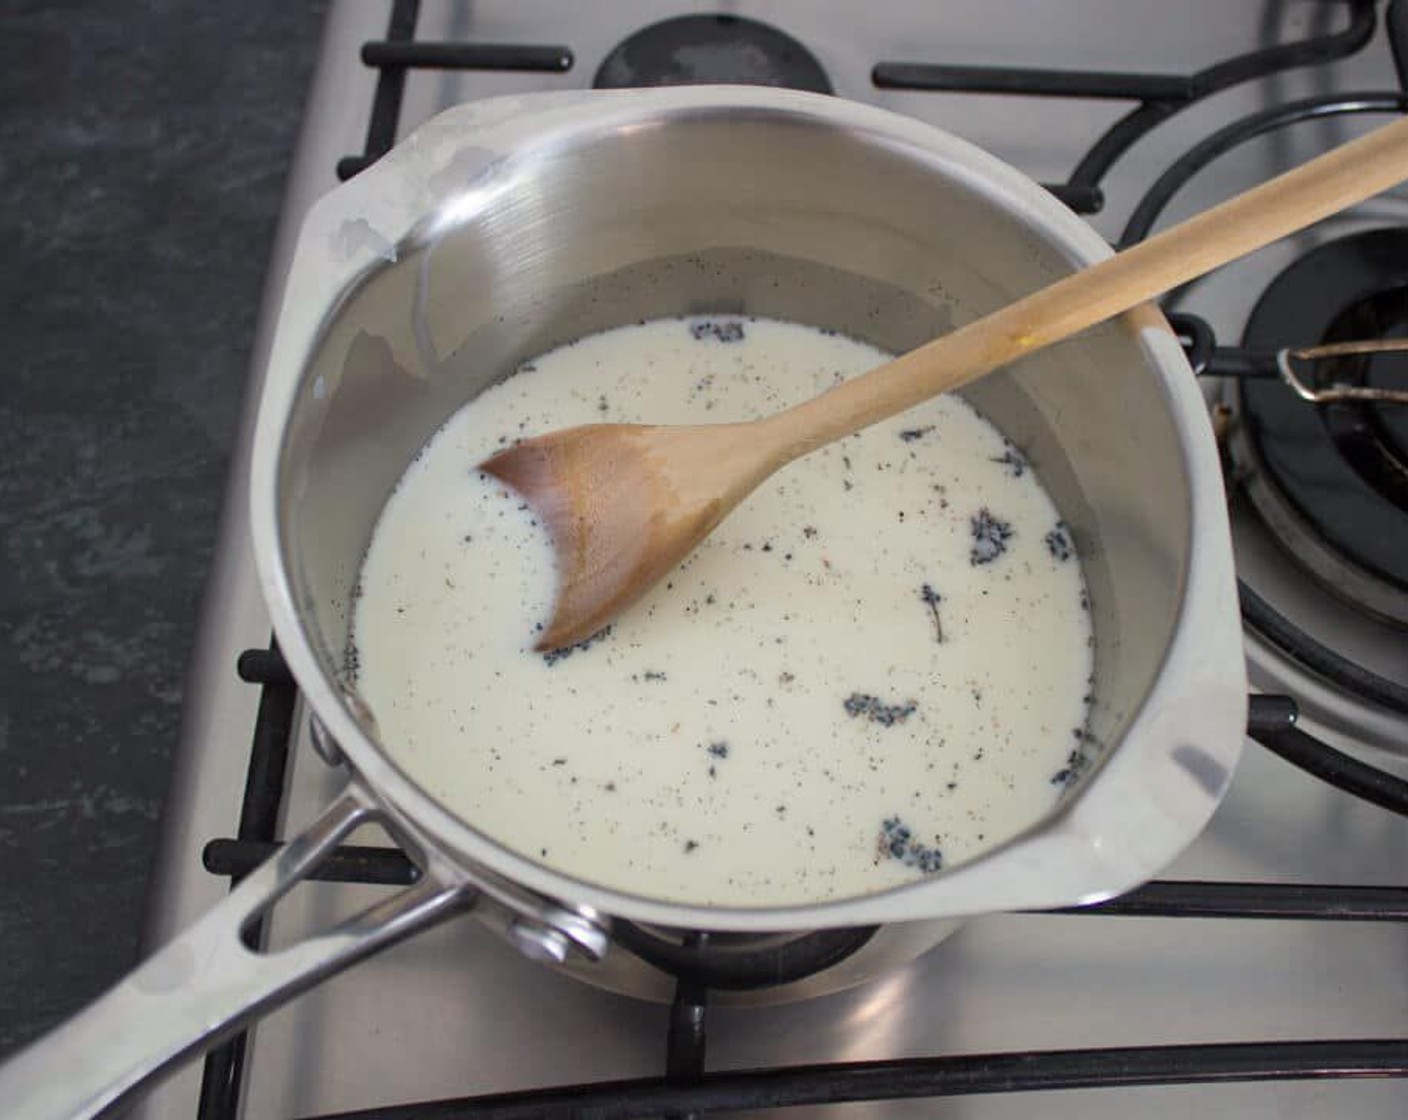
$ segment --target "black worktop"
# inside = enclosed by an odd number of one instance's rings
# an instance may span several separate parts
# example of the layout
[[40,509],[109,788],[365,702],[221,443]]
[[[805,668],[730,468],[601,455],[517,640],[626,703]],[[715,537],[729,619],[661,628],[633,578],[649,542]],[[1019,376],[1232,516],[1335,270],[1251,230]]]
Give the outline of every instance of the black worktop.
[[7,62],[0,70],[0,231],[4,376],[0,405],[0,945],[0,1056],[71,1013],[134,964],[180,718],[183,686],[247,373],[258,305],[284,184],[318,47],[323,3],[260,0],[228,6],[153,0],[137,3],[10,3],[0,13]]

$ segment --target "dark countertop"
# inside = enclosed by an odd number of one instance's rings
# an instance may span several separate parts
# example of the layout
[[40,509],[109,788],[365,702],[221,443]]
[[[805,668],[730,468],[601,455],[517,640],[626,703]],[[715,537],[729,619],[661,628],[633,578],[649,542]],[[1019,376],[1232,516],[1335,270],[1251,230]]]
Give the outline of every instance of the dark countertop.
[[134,965],[181,711],[183,679],[212,548],[268,255],[318,44],[324,3],[256,0],[233,7],[157,0],[131,4],[11,2],[0,13],[8,60],[0,75],[0,225],[8,263],[0,280],[6,359],[0,406],[0,539],[5,567],[0,603],[0,1056],[72,1013]]

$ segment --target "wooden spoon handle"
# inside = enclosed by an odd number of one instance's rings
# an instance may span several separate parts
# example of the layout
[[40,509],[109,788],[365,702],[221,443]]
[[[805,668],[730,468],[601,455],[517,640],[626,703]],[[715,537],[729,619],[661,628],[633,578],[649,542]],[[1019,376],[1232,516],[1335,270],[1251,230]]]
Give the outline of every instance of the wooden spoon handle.
[[1115,316],[1143,302],[1408,179],[1408,118],[1378,129],[1053,284],[793,408],[759,422],[777,442],[778,465],[946,391],[955,389],[1002,365]]

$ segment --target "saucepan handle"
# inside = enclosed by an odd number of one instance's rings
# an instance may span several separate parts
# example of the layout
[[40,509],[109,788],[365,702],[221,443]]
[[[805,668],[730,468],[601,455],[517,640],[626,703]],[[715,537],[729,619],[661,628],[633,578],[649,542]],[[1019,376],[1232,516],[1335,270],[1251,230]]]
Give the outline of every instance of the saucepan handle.
[[312,825],[248,875],[224,900],[77,1016],[0,1067],[0,1113],[13,1120],[69,1120],[98,1117],[173,1064],[228,1037],[254,1017],[364,957],[473,904],[477,894],[468,884],[434,882],[430,876],[330,929],[288,947],[266,953],[245,944],[246,931],[356,827],[377,814],[355,790],[348,791]]

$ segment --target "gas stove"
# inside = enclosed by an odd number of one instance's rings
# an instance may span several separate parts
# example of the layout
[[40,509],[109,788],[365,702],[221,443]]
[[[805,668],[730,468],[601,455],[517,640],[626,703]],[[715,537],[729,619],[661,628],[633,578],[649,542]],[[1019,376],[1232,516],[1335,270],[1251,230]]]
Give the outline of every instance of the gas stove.
[[[1300,401],[1280,371],[1288,363],[1310,387],[1408,388],[1408,360],[1374,354],[1311,364],[1283,350],[1408,334],[1407,194],[1401,189],[1174,293],[1166,303],[1201,378],[1225,454],[1252,681],[1274,697],[1254,704],[1255,730],[1277,753],[1250,743],[1228,797],[1205,833],[1158,884],[1082,913],[999,915],[974,920],[937,949],[879,979],[825,998],[728,1006],[687,980],[666,1005],[611,995],[522,958],[499,934],[469,918],[438,927],[326,982],[163,1084],[136,1111],[148,1120],[186,1118],[461,1115],[700,1114],[707,1109],[774,1109],[766,1115],[898,1117],[945,1113],[965,1117],[1231,1114],[1399,1117],[1408,1111],[1408,974],[1403,967],[1408,823],[1394,776],[1408,774],[1408,574],[1403,573],[1405,411],[1372,401]],[[1408,107],[1408,3],[1287,2],[1233,7],[1219,1],[1026,0],[826,5],[785,0],[697,7],[671,2],[399,3],[337,6],[331,14],[272,266],[250,389],[253,410],[294,236],[309,204],[441,109],[476,98],[539,90],[713,80],[799,85],[907,113],[972,141],[1047,185],[1114,244],[1128,242],[1280,172]],[[344,780],[314,749],[296,691],[270,642],[246,525],[250,414],[237,458],[196,661],[148,939],[153,948],[192,922],[271,842],[311,822]],[[304,883],[279,905],[266,934],[277,946],[379,897],[411,871],[383,837],[360,837],[327,868],[335,882]],[[417,1110],[416,1102],[486,1097],[460,1111]]]

